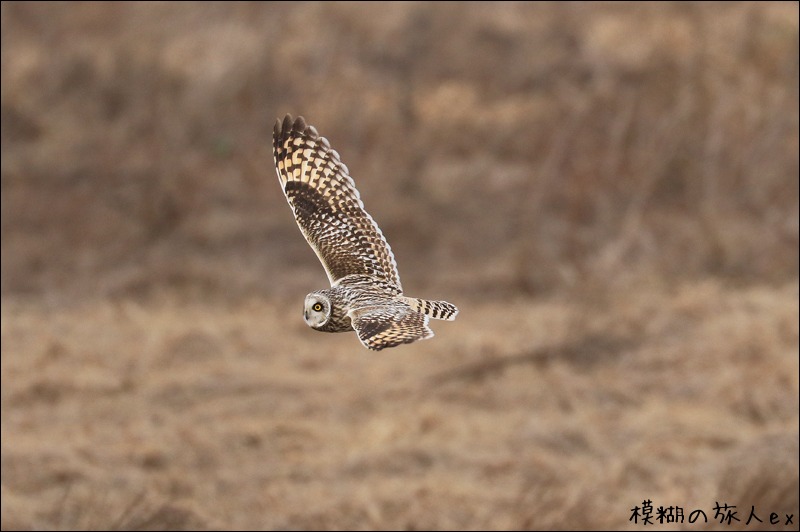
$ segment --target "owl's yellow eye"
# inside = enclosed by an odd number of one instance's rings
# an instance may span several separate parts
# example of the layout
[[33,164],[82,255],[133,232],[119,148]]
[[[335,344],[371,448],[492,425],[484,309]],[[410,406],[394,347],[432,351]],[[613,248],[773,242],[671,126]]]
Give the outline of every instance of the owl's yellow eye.
[[316,312],[320,312],[323,310],[323,306],[321,303],[317,302],[312,306],[312,310]]

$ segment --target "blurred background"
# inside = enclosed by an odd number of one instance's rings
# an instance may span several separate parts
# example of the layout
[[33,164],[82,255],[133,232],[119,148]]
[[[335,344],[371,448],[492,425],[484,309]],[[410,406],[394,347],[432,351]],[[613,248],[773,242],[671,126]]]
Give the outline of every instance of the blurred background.
[[[709,512],[717,500],[739,505],[743,523],[752,504],[763,521],[772,511],[798,514],[798,6],[797,2],[713,3],[32,3],[2,2],[2,528],[182,529],[187,528],[631,528],[630,509],[646,500]],[[324,271],[299,232],[277,181],[271,151],[273,121],[287,113],[304,116],[342,155],[369,210],[392,245],[408,295],[453,301],[462,311],[456,323],[434,323],[436,339],[376,354],[363,350],[354,335],[321,335],[305,327],[300,314],[305,293],[325,286]]]

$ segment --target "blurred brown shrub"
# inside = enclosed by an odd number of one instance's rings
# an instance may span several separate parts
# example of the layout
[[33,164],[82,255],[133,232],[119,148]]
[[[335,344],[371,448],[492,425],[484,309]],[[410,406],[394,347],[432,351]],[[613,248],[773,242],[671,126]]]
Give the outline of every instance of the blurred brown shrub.
[[630,281],[719,275],[742,281],[796,278],[798,261],[798,3],[672,4],[340,4],[52,4],[2,3],[2,292],[134,294],[165,286],[205,293],[266,294],[324,281],[320,269],[295,227],[275,179],[270,142],[273,120],[286,112],[303,115],[330,139],[352,171],[368,207],[390,239],[409,287],[467,291],[477,297],[621,284]]

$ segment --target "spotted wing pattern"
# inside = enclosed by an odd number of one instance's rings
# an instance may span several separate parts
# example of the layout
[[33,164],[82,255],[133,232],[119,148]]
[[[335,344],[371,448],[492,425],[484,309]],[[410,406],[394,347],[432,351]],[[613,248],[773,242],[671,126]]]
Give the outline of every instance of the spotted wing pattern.
[[374,220],[365,210],[354,182],[338,154],[324,137],[319,136],[315,128],[307,125],[302,116],[295,120],[289,115],[275,123],[273,144],[275,164],[282,187],[299,226],[305,237],[320,259],[332,285],[348,275],[371,275],[396,287],[397,292],[402,292],[397,266],[389,245]]
[[386,305],[382,305],[353,310],[349,314],[351,318],[353,327],[363,345],[368,348],[376,351],[382,349],[433,337],[434,333],[428,326],[429,318],[405,305],[387,303]]

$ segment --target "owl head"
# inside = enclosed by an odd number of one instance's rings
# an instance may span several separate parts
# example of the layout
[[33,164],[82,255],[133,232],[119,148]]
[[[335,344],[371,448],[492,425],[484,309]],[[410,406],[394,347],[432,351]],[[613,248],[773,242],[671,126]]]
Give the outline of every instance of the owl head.
[[343,302],[347,299],[343,296],[343,289],[339,287],[328,289],[320,290],[307,294],[304,305],[304,319],[309,326],[316,330],[326,332],[347,332],[353,330],[351,319],[347,312],[349,306]]
[[311,327],[315,329],[322,329],[329,320],[331,315],[331,301],[328,296],[320,292],[312,292],[306,296],[304,306],[304,318],[306,323]]

